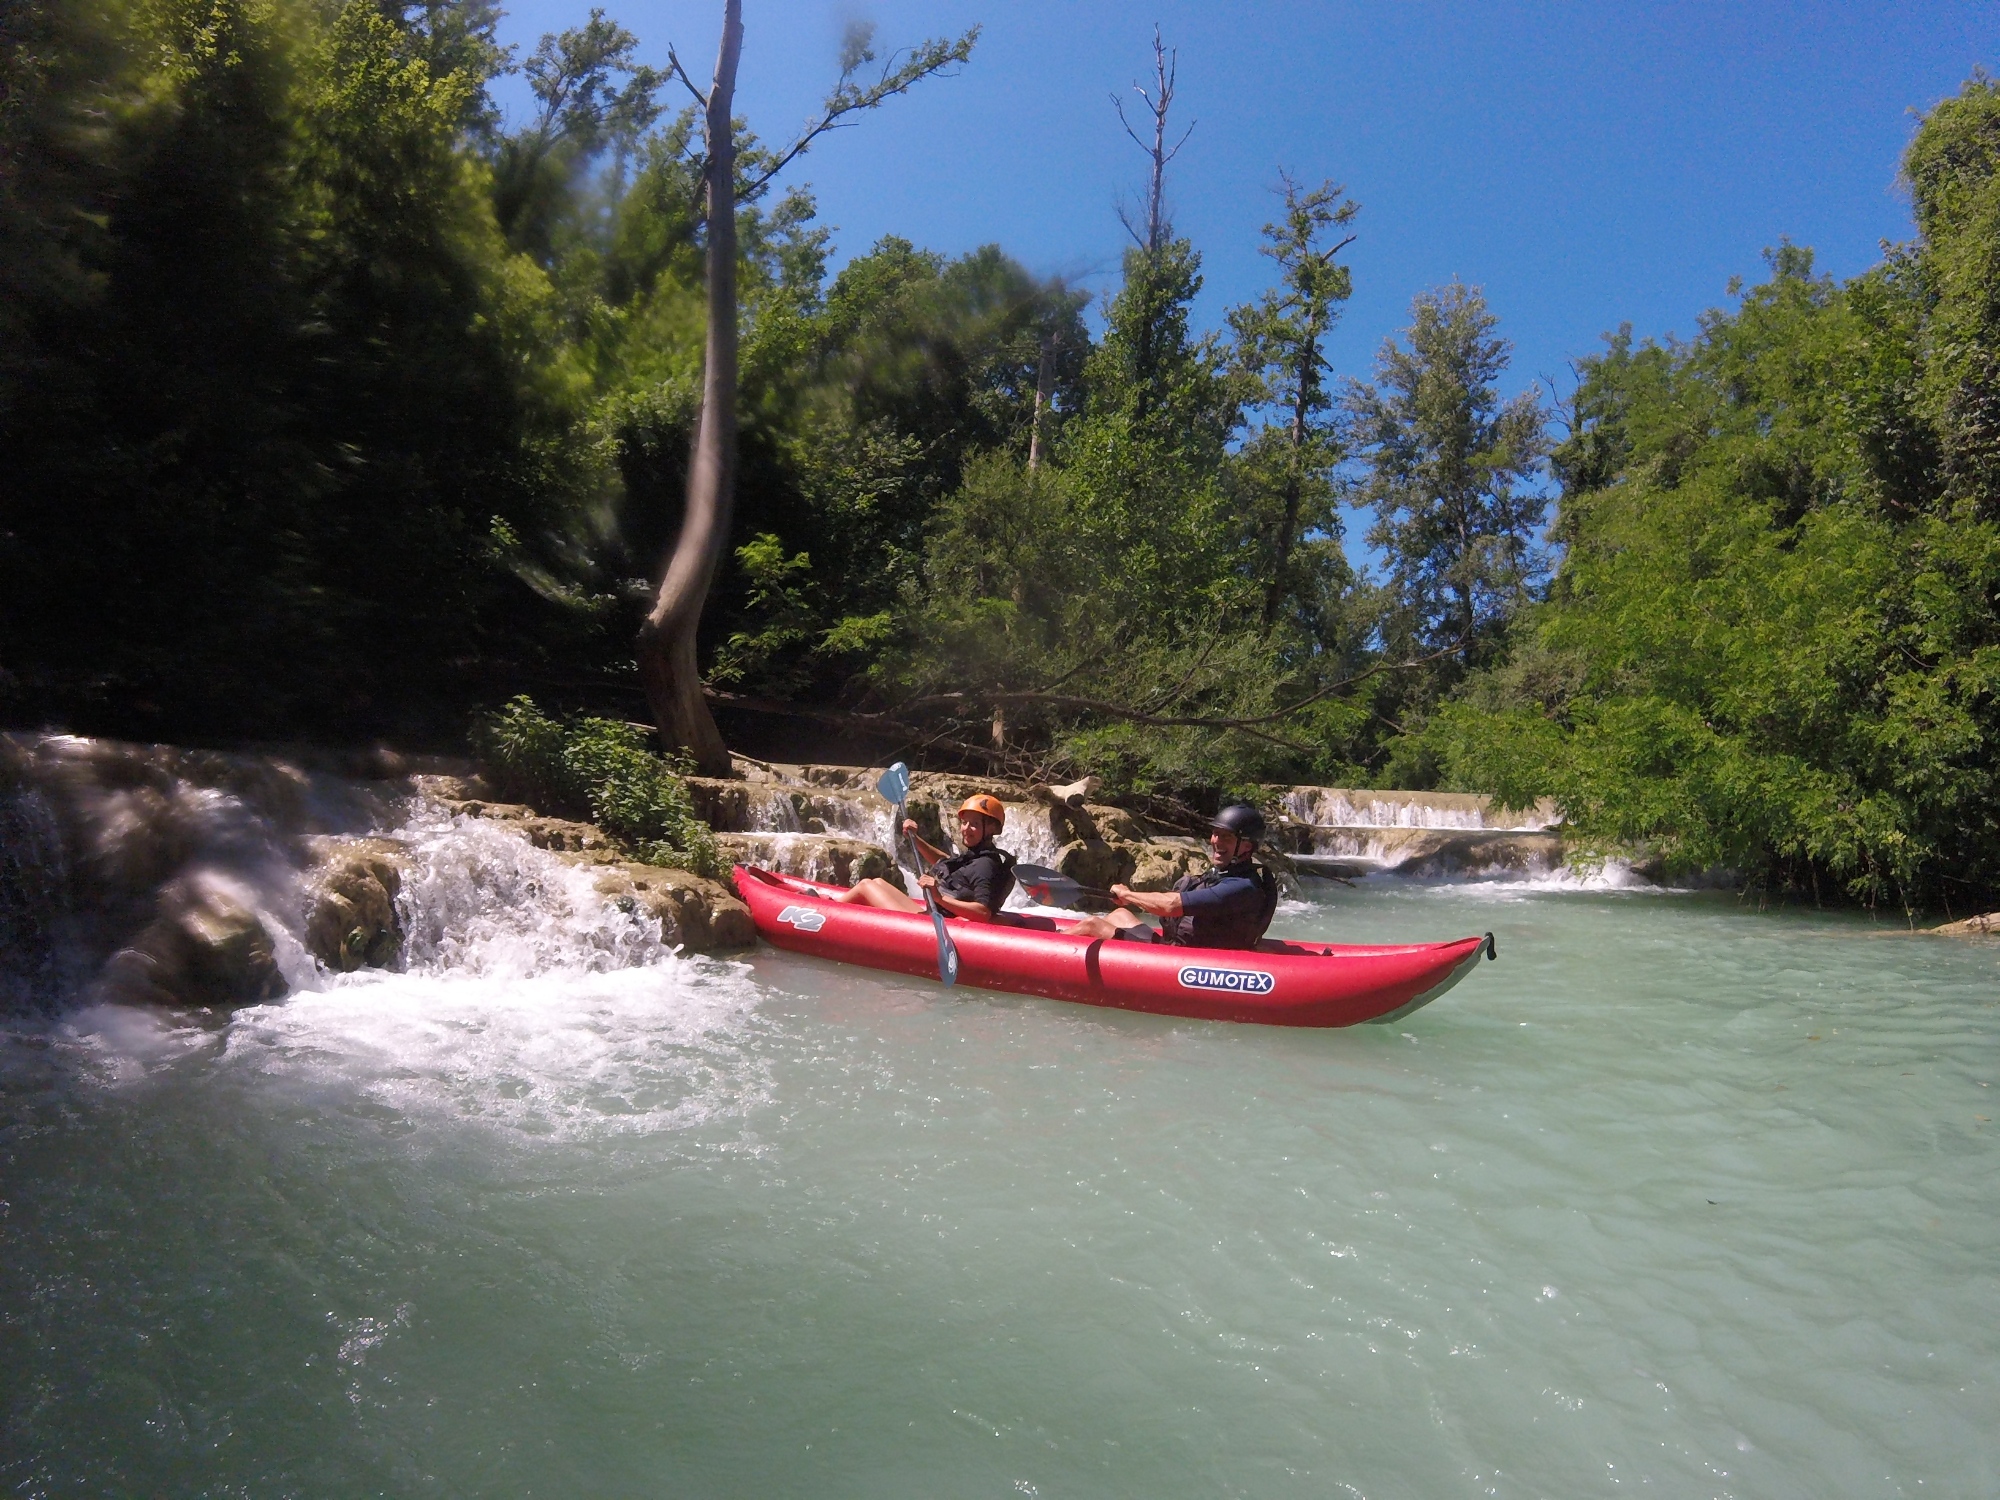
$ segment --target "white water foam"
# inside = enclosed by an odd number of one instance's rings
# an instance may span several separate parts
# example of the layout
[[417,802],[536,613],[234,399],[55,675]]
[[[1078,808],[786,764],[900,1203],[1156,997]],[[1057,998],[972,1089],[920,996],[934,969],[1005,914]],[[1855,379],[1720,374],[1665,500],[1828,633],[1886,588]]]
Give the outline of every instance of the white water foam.
[[1013,804],[1008,806],[1008,816],[1005,827],[995,839],[996,845],[1015,856],[1020,863],[1055,867],[1060,849],[1053,837],[1048,810],[1025,804]]
[[[1502,869],[1448,875],[1406,876],[1387,870],[1352,875],[1352,881],[1378,889],[1400,888],[1506,899],[1532,893],[1580,893],[1687,894],[1697,885],[1659,885],[1647,879],[1622,860],[1608,858],[1600,862],[1578,862],[1532,873]],[[1309,870],[1301,872],[1309,879],[1314,878]]]
[[1486,798],[1468,795],[1352,791],[1346,788],[1296,787],[1285,792],[1284,809],[1299,822],[1322,827],[1365,828],[1369,827],[1536,831],[1549,827],[1555,810],[1547,804],[1519,811],[1510,822],[1496,812]]
[[84,1007],[42,1028],[38,1053],[72,1079],[111,1089],[133,1084],[195,1052],[220,1050],[220,1063],[330,1110],[349,1109],[357,1098],[409,1122],[470,1122],[527,1137],[563,1139],[672,1132],[742,1112],[769,1095],[765,1065],[754,1053],[758,993],[744,964],[675,954],[649,916],[625,912],[595,893],[588,871],[570,867],[505,826],[421,806],[406,825],[389,831],[411,854],[397,908],[407,935],[404,970],[328,974],[291,942],[279,954],[296,988],[288,998],[238,1011],[221,1033],[116,1004]]
[[403,1114],[474,1120],[532,1135],[566,1136],[679,1130],[745,1108],[767,1092],[763,1071],[750,1049],[758,994],[742,964],[676,955],[651,916],[622,910],[596,893],[589,870],[569,866],[501,823],[451,816],[425,804],[393,835],[412,856],[397,903],[405,935],[404,971],[324,976],[316,990],[239,1013],[227,1043],[231,1061],[297,1079],[349,1087]]

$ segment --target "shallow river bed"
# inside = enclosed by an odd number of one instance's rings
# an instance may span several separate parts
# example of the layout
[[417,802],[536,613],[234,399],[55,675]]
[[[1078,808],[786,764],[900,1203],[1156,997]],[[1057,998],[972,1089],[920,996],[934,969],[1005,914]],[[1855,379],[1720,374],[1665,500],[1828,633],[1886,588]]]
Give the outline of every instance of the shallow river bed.
[[439,857],[412,972],[341,979],[204,1032],[100,1010],[10,1026],[0,1053],[0,1475],[9,1494],[896,1496],[1991,1496],[2000,1492],[2000,945],[1921,939],[1857,918],[1749,911],[1727,896],[1373,882],[1284,908],[1280,931],[1354,941],[1498,933],[1499,961],[1397,1025],[1311,1033],[1169,1020],[888,979],[764,950],[744,962],[676,959],[534,866],[535,922],[508,916],[520,894]]

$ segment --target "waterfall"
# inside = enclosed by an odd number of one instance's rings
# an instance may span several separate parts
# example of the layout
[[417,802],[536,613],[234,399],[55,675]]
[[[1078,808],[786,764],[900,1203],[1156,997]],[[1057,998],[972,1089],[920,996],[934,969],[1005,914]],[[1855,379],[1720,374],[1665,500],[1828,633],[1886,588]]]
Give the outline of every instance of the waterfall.
[[46,1008],[67,987],[62,936],[72,912],[69,863],[53,808],[41,791],[29,788],[0,794],[0,1012]]
[[1541,831],[1555,822],[1554,808],[1545,803],[1508,817],[1493,812],[1490,798],[1477,794],[1367,791],[1304,786],[1288,789],[1283,798],[1284,810],[1298,822],[1322,828],[1414,828],[1507,831]]
[[1008,804],[1006,825],[995,841],[1003,849],[1014,855],[1020,863],[1054,867],[1061,849],[1053,835],[1048,808],[1034,804]]
[[433,804],[420,802],[409,821],[390,835],[406,847],[410,862],[396,901],[404,936],[402,967],[412,973],[515,977],[570,970],[601,972],[658,962],[669,955],[658,921],[644,914],[624,912],[596,892],[590,870],[567,865],[505,825],[471,817],[454,817]]

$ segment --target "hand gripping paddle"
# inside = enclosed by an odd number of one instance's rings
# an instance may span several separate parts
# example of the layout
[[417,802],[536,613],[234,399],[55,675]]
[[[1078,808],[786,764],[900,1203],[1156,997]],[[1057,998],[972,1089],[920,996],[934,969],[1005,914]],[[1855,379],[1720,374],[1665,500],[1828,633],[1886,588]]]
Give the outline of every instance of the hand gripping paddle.
[[[945,986],[955,985],[959,966],[958,953],[946,930],[944,917],[931,888],[921,887],[935,931],[938,947],[939,978]],[[900,837],[910,783],[909,770],[903,762],[897,762],[889,767],[878,781],[876,791],[894,806],[892,840]],[[911,854],[914,866],[921,870],[921,859],[912,840]]]

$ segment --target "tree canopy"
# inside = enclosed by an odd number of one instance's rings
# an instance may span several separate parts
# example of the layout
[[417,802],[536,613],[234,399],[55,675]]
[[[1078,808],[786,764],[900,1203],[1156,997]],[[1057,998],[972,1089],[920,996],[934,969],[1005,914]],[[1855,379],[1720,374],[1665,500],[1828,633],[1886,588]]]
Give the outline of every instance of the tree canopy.
[[[1204,258],[1166,213],[1174,67],[1162,43],[1135,138],[1148,154],[1144,209],[1115,285],[1096,303],[990,246],[948,257],[892,236],[839,265],[811,195],[781,175],[795,150],[732,131],[740,379],[733,523],[698,638],[700,671],[745,749],[783,732],[1027,775],[1099,773],[1116,791],[1202,797],[1279,780],[1443,786],[1556,799],[1576,830],[1823,897],[1967,907],[2000,891],[1995,769],[2000,658],[2000,89],[1980,76],[1923,120],[1904,162],[1920,237],[1844,284],[1788,244],[1686,343],[1613,334],[1554,412],[1515,382],[1497,313],[1473,285],[1421,290],[1364,381],[1335,368],[1328,338],[1354,288],[1345,250],[1369,219],[1341,187],[1278,176],[1264,241],[1271,281],[1209,330],[1194,317]],[[615,725],[644,711],[633,644],[682,519],[707,333],[704,142],[677,56],[654,57],[602,10],[517,57],[497,44],[491,0],[0,0],[0,715],[11,722],[204,741],[388,736],[443,746],[518,693]],[[970,38],[882,58],[853,31],[824,126],[958,57]],[[493,102],[494,79],[518,67],[535,105],[511,126]],[[1375,563],[1349,562],[1352,510]]]

